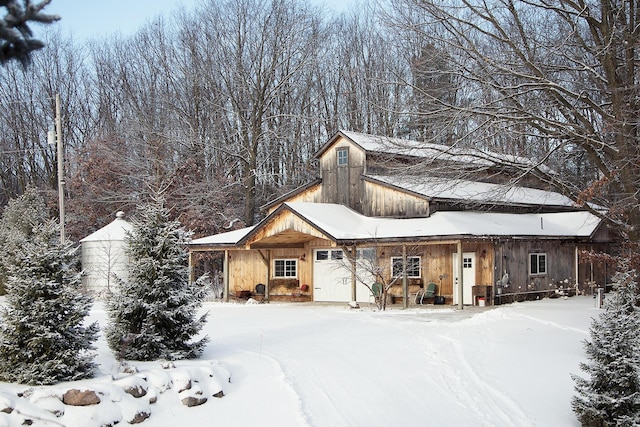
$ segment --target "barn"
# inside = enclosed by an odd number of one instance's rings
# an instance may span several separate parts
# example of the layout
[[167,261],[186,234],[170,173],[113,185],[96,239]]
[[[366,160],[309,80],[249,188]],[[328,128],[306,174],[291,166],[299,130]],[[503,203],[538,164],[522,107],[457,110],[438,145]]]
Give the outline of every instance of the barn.
[[80,240],[81,246],[81,258],[83,273],[82,283],[85,290],[91,293],[99,295],[112,290],[115,283],[115,276],[126,280],[128,276],[128,259],[126,253],[126,235],[133,230],[133,226],[124,219],[125,213],[120,210],[113,221],[100,229]]
[[[265,300],[360,302],[368,301],[380,285],[390,299],[407,306],[418,301],[417,295],[427,295],[423,302],[463,305],[504,302],[514,295],[546,296],[551,293],[584,291],[607,281],[607,272],[579,257],[585,251],[606,249],[615,240],[594,212],[578,208],[566,197],[543,188],[531,178],[525,185],[514,185],[511,178],[518,173],[504,168],[504,156],[489,153],[341,131],[330,138],[316,154],[320,167],[319,178],[265,205],[266,217],[255,226],[226,233],[195,239],[190,246],[190,258],[193,270],[195,252],[224,252],[223,274],[226,296],[255,294],[257,284]],[[511,158],[508,163],[522,163],[527,159]]]

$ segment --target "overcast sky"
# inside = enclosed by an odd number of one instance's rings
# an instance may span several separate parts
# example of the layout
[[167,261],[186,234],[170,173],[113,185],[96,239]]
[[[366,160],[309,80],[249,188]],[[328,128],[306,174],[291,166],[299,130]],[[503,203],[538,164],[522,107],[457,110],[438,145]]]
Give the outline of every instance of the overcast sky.
[[[163,14],[168,15],[182,5],[189,10],[195,7],[199,0],[53,0],[45,9],[46,13],[57,14],[62,18],[57,25],[62,29],[64,35],[71,33],[76,40],[95,38],[112,35],[119,32],[124,35],[131,34],[158,15]],[[328,9],[340,12],[346,10],[349,4],[353,4],[356,0],[311,0],[319,5],[325,4]],[[38,33],[35,25],[34,32]]]

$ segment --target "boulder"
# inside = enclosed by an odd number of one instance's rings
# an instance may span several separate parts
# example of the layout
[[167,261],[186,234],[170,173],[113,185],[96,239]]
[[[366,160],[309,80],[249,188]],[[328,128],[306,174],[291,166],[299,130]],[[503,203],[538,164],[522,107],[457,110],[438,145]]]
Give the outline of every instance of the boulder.
[[151,416],[150,412],[145,411],[141,411],[136,413],[136,414],[132,419],[128,421],[131,424],[136,424],[141,423]]
[[189,407],[198,406],[203,404],[207,402],[207,397],[199,395],[191,395],[185,397],[181,399],[181,401],[185,406]]
[[120,387],[128,394],[136,398],[144,397],[147,394],[149,386],[148,382],[144,378],[137,376],[131,376],[114,381],[114,384]]
[[82,391],[77,389],[69,389],[63,396],[63,403],[67,405],[74,406],[84,406],[95,405],[99,404],[101,400],[95,392],[91,390],[86,390]]
[[5,392],[0,391],[0,412],[10,414],[12,413],[15,407],[14,396],[8,393],[3,393]]

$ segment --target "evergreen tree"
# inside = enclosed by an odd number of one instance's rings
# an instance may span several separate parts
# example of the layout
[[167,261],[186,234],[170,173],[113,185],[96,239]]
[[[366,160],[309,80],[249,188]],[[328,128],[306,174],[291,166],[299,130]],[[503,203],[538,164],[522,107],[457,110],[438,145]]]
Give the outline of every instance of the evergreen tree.
[[636,271],[623,268],[615,277],[616,289],[605,305],[605,311],[600,314],[599,318],[593,320],[590,329],[591,340],[584,343],[588,361],[580,364],[581,370],[589,374],[590,378],[586,379],[573,375],[577,395],[573,397],[571,404],[573,409],[583,426],[636,426],[640,424],[640,315],[637,279]]
[[185,246],[190,238],[190,234],[184,231],[177,221],[171,221],[161,196],[157,196],[152,202],[139,208],[138,217],[132,220],[133,230],[127,237],[130,264],[128,281],[119,281],[118,290],[108,297],[107,304],[110,322],[105,331],[106,340],[118,359],[143,360],[193,358],[199,356],[208,341],[207,337],[192,342],[192,338],[200,332],[206,320],[206,315],[197,318],[196,314],[207,294],[203,278],[192,284],[188,281],[187,251]]
[[91,308],[91,299],[80,293],[81,275],[79,267],[78,246],[68,241],[60,243],[57,223],[50,221],[36,227],[30,239],[25,240],[14,256],[15,263],[9,268],[7,286],[7,307],[0,314],[2,321],[0,325],[0,380],[4,381],[40,385],[91,377],[95,369],[93,346],[99,330],[97,322],[85,327],[84,322]]
[[12,59],[16,59],[26,66],[30,61],[32,52],[45,46],[42,41],[32,38],[32,32],[29,26],[29,22],[36,22],[46,24],[51,23],[60,19],[57,15],[44,14],[43,10],[52,0],[45,0],[35,3],[30,0],[0,0],[0,7],[4,7],[6,11],[5,17],[0,17],[0,65]]
[[15,264],[15,254],[19,252],[20,248],[25,240],[30,239],[33,233],[34,227],[44,224],[48,219],[48,210],[44,199],[35,187],[28,187],[24,193],[19,197],[10,201],[5,208],[0,219],[0,295],[5,293],[4,289],[7,278],[8,271],[11,265]]

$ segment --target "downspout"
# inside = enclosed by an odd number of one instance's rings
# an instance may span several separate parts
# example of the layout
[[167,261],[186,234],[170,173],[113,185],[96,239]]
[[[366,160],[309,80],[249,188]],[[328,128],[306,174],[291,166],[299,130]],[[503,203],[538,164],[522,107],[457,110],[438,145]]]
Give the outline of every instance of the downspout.
[[461,311],[463,308],[463,261],[462,242],[460,239],[457,243],[458,261],[458,273],[457,271],[458,279],[458,307]]
[[402,245],[403,268],[403,277],[402,281],[403,297],[403,309],[408,309],[408,291],[407,268],[407,258],[406,245]]

